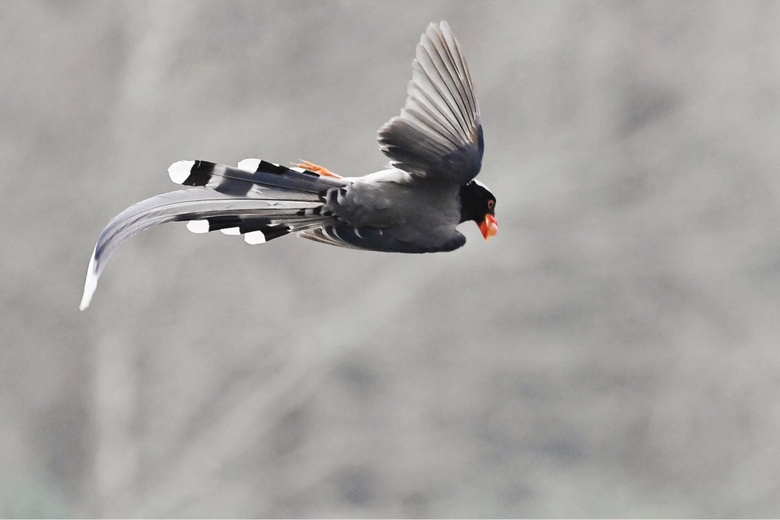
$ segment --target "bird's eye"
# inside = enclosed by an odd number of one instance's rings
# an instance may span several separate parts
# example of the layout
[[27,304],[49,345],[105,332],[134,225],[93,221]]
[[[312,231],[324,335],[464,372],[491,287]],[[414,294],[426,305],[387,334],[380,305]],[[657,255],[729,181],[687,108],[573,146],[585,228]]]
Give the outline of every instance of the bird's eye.
[[492,200],[488,200],[487,205],[488,209],[491,210],[493,209],[495,205],[495,201],[491,199]]

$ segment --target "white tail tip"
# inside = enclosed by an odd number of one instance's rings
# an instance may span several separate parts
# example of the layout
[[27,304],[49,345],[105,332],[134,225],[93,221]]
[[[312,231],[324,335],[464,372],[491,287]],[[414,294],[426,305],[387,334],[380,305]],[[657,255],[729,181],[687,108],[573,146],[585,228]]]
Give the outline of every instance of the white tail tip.
[[260,163],[260,159],[254,158],[248,158],[240,161],[237,166],[240,169],[254,173],[256,172],[258,168]]
[[245,242],[251,245],[255,245],[262,244],[266,242],[266,238],[262,231],[256,230],[245,234],[244,237]]
[[194,165],[196,161],[186,160],[174,162],[168,169],[168,173],[171,180],[177,184],[183,184],[189,176]]
[[189,231],[193,233],[200,234],[209,233],[209,224],[208,220],[192,220],[187,222],[186,226]]
[[82,299],[79,306],[79,311],[84,311],[90,304],[94,293],[97,287],[98,280],[98,276],[94,269],[95,255],[94,250],[88,266]]

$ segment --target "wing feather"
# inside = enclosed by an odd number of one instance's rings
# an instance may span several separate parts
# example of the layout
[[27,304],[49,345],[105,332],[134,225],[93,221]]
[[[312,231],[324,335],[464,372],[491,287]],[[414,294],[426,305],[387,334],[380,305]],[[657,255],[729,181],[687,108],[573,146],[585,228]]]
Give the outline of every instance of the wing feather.
[[412,67],[412,80],[408,85],[406,102],[399,115],[391,119],[379,130],[378,139],[382,151],[390,158],[393,165],[419,177],[462,184],[474,178],[479,173],[484,146],[479,113],[470,74],[459,45],[447,23],[442,21],[438,26],[431,24],[421,38]]

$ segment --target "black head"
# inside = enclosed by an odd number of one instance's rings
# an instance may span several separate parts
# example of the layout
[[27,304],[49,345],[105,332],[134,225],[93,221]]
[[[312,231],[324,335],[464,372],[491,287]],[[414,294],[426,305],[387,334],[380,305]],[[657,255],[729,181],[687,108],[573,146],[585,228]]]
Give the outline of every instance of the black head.
[[461,215],[460,222],[471,220],[476,222],[486,240],[497,233],[498,227],[495,215],[496,198],[485,185],[476,180],[472,180],[460,187]]

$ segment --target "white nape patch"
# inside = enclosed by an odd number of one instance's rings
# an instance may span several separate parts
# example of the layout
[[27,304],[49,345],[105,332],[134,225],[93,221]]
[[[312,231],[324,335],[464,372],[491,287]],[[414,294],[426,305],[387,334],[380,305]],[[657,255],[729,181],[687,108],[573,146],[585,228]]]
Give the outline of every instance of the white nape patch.
[[226,228],[220,229],[221,232],[226,235],[240,235],[240,229],[237,227],[234,227],[230,228]]
[[255,245],[262,244],[266,242],[266,238],[262,231],[256,230],[245,234],[244,237],[245,242],[251,245]]
[[87,272],[84,288],[82,299],[79,306],[79,310],[84,311],[90,304],[92,298],[97,286],[98,280],[98,276],[94,269],[95,259],[95,249],[90,259]]
[[187,222],[186,226],[188,230],[192,232],[192,233],[201,234],[209,232],[209,224],[208,220],[192,220]]
[[260,164],[261,160],[256,158],[249,158],[239,161],[237,168],[254,173],[256,172]]
[[172,164],[168,169],[169,176],[174,183],[179,184],[183,184],[189,176],[194,165],[196,161],[186,160],[178,161]]
[[303,168],[295,166],[293,166],[288,169],[295,171],[299,173],[303,173],[308,170],[306,170]]

